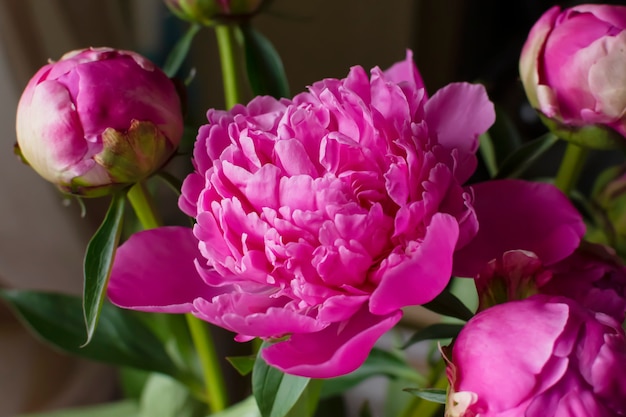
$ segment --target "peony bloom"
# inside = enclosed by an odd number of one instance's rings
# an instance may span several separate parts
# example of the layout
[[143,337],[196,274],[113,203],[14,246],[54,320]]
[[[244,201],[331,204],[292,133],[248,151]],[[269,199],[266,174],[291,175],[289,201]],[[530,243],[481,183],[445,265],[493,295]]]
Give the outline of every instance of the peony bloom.
[[[150,311],[191,312],[202,319],[235,332],[241,342],[257,337],[276,342],[261,352],[269,363],[291,374],[322,378],[349,373],[362,364],[377,339],[400,320],[402,307],[429,302],[445,288],[450,279],[453,252],[471,239],[477,228],[470,195],[462,186],[476,168],[477,137],[494,122],[494,109],[482,86],[463,83],[448,85],[429,98],[410,55],[385,72],[374,67],[369,77],[362,67],[353,67],[345,79],[325,79],[291,100],[260,97],[227,111],[209,110],[208,124],[200,128],[194,152],[195,171],[185,179],[179,207],[197,220],[192,232],[179,226],[140,233],[120,247],[112,273],[108,296],[116,305]],[[169,274],[159,265],[185,263],[194,258],[197,272]],[[151,251],[161,245],[171,251],[169,255]],[[198,247],[189,255],[179,252],[191,246]],[[210,289],[192,291],[201,282]]]
[[570,256],[552,265],[545,265],[535,253],[518,250],[507,251],[502,256],[489,262],[476,279],[476,285],[480,301],[481,310],[500,303],[524,299],[536,293],[565,296],[578,302],[583,306],[595,312],[600,312],[610,316],[620,323],[626,318],[626,268],[620,259],[613,254],[610,248],[600,245],[585,242]]
[[626,6],[586,4],[562,10],[557,6],[551,8],[535,23],[528,36],[520,57],[520,74],[530,104],[540,112],[546,125],[563,138],[594,148],[610,148],[622,143],[626,134],[626,61]]
[[209,25],[221,19],[231,19],[237,17],[243,17],[251,15],[257,12],[263,4],[263,0],[163,0],[168,8],[178,17],[182,19],[207,25]]
[[136,53],[105,48],[91,48],[67,53],[59,61],[43,66],[33,77],[27,85],[18,104],[16,129],[18,152],[29,165],[43,177],[56,185],[64,192],[85,196],[105,195],[112,188],[137,182],[161,167],[173,154],[182,137],[183,123],[180,100],[173,82],[155,65]]
[[524,300],[500,304],[480,312],[466,324],[452,345],[451,361],[447,369],[450,387],[446,417],[512,417],[516,416],[537,417],[612,417],[626,414],[626,373],[617,371],[626,369],[626,344],[624,331],[614,319],[601,313],[593,313],[569,298],[536,295]]

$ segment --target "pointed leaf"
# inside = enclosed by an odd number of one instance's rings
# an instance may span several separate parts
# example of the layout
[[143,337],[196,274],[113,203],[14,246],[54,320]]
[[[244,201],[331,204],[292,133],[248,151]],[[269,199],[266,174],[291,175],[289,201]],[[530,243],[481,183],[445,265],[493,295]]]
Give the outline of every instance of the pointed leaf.
[[504,160],[522,145],[522,141],[521,136],[515,125],[506,111],[496,104],[495,108],[496,114],[496,118],[495,122],[489,130],[480,137],[480,146],[479,151],[491,178],[497,174],[498,168]]
[[94,333],[90,344],[81,347],[84,337],[84,327],[81,301],[80,297],[62,294],[21,290],[0,290],[0,297],[8,302],[10,306],[24,323],[37,337],[57,348],[75,355],[97,361],[151,371],[175,374],[177,369],[158,339],[141,320],[136,317],[134,312],[120,309],[108,303],[104,303],[100,317],[100,324]]
[[553,134],[549,133],[525,144],[503,161],[495,178],[499,179],[508,178],[518,178],[532,165],[558,142],[559,139]]
[[105,296],[107,284],[112,266],[114,255],[118,245],[122,229],[122,223],[125,204],[125,195],[121,193],[115,193],[112,199],[107,213],[101,225],[88,244],[84,260],[84,275],[83,306],[85,321],[87,328],[87,339],[84,344],[89,343],[94,333]]
[[248,24],[243,24],[241,28],[243,39],[246,61],[247,75],[254,95],[270,95],[276,98],[289,97],[289,89],[286,74],[280,57],[270,41],[264,36]]
[[402,350],[420,341],[438,339],[448,339],[456,337],[463,327],[463,324],[455,324],[437,323],[424,328],[415,333],[402,347]]
[[446,390],[427,388],[407,388],[403,390],[422,399],[440,404],[446,404]]
[[172,78],[178,73],[188,54],[195,36],[200,30],[202,26],[199,24],[195,23],[190,25],[187,31],[177,42],[169,53],[163,66],[163,70],[168,77]]
[[259,354],[254,366],[252,376],[252,390],[262,417],[285,417],[294,406],[305,390],[311,379],[308,378],[285,374],[279,370],[268,365]]
[[244,376],[252,372],[256,360],[255,356],[237,356],[235,357],[226,357],[226,360],[238,371],[240,375]]
[[430,302],[422,306],[436,313],[451,317],[457,318],[466,321],[472,318],[474,315],[463,302],[448,290],[445,290],[434,299]]

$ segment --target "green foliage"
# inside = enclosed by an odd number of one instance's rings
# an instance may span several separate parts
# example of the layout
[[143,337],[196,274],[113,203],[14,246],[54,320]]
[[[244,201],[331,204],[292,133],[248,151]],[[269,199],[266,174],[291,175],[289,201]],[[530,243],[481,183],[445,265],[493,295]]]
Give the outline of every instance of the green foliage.
[[439,294],[435,299],[430,302],[423,305],[426,308],[436,313],[466,321],[472,318],[474,314],[462,301],[448,290],[446,289]]
[[188,54],[193,42],[193,40],[202,27],[202,25],[194,23],[190,25],[187,31],[176,43],[168,55],[162,69],[168,77],[172,78],[178,73]]
[[446,404],[446,392],[445,390],[430,388],[407,388],[403,390],[422,399],[440,404]]
[[558,142],[558,137],[550,133],[548,133],[523,145],[505,159],[500,166],[495,179],[511,178],[515,178],[519,177]]
[[88,344],[93,336],[98,322],[106,291],[106,287],[110,274],[114,257],[121,235],[125,202],[125,195],[121,193],[115,193],[112,198],[109,209],[102,223],[88,244],[83,264],[84,276],[83,303],[84,319],[87,329],[87,340],[83,343]]
[[[252,390],[262,417],[280,417],[291,416],[296,417],[296,414],[290,414],[291,411],[305,392],[312,379],[285,374],[279,370],[268,365],[259,355],[254,365],[252,376]],[[297,417],[306,417],[312,415],[312,411],[310,414],[298,414]]]
[[463,327],[463,325],[459,324],[437,323],[424,328],[418,331],[414,334],[411,337],[402,347],[404,349],[418,342],[428,340],[450,339],[456,337]]
[[286,73],[285,73],[281,58],[269,40],[263,35],[248,24],[244,24],[240,27],[243,38],[243,42],[246,61],[246,65],[247,73],[251,88],[254,95],[270,95],[276,98],[288,97],[290,96]]
[[57,348],[74,355],[106,363],[175,375],[176,367],[167,354],[159,340],[132,312],[117,308],[108,303],[103,304],[100,316],[100,323],[89,344],[81,347],[84,337],[81,298],[69,295],[21,290],[0,291],[0,297],[7,301],[18,316],[39,338]]
[[141,396],[139,417],[201,417],[206,415],[206,405],[192,396],[187,388],[175,380],[167,376],[158,374],[152,374],[148,380]]

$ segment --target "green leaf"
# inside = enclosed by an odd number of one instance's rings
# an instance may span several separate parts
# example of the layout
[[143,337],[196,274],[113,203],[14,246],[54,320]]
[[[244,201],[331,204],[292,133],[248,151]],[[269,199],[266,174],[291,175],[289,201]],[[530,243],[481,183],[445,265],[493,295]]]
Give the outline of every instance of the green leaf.
[[311,378],[307,378],[285,374],[279,370],[270,366],[258,355],[254,365],[252,376],[252,390],[262,417],[285,417],[295,405],[309,384]]
[[346,375],[330,379],[325,380],[323,385],[321,394],[322,398],[327,398],[332,396],[339,395],[369,378],[375,376],[384,375],[393,378],[399,378],[420,383],[424,382],[422,377],[401,357],[393,353],[377,348],[373,348],[365,362],[356,370]]
[[193,39],[202,27],[200,24],[195,23],[190,25],[187,31],[177,42],[169,53],[163,66],[163,70],[168,77],[172,78],[178,73],[188,54],[192,44]]
[[115,193],[112,198],[109,209],[102,223],[88,244],[84,260],[84,274],[83,307],[85,323],[87,328],[87,339],[83,344],[88,345],[95,331],[106,292],[106,288],[111,270],[115,252],[119,243],[122,227],[125,204],[125,193]]
[[226,357],[226,360],[238,371],[240,375],[244,376],[252,372],[254,366],[256,361],[256,357],[252,355],[247,356],[242,356]]
[[262,417],[258,409],[256,401],[254,396],[249,396],[244,400],[231,406],[224,410],[215,414],[211,414],[211,417]]
[[429,401],[441,404],[446,404],[446,392],[445,390],[429,388],[407,388],[403,390],[413,395],[426,400]]
[[519,177],[531,166],[558,142],[558,137],[551,133],[549,133],[525,144],[504,160],[498,171],[495,179],[510,178],[515,178]]
[[140,400],[140,417],[201,417],[206,414],[206,405],[193,397],[188,389],[177,381],[167,376],[158,374],[152,374],[146,384]]
[[420,341],[438,339],[448,339],[456,337],[463,327],[463,324],[453,324],[440,323],[434,324],[417,331],[401,348],[404,349]]
[[246,60],[247,75],[254,95],[270,95],[276,98],[286,97],[290,97],[287,77],[281,59],[279,55],[269,40],[249,24],[243,24],[240,28],[242,33]]
[[139,417],[138,411],[139,411],[138,403],[136,401],[128,400],[124,401],[87,407],[68,408],[63,410],[43,413],[27,414],[23,414],[14,417]]
[[144,370],[175,374],[176,368],[157,337],[130,311],[120,309],[108,303],[104,303],[100,317],[100,323],[89,345],[81,347],[84,337],[82,309],[80,297],[62,294],[21,290],[0,290],[0,297],[6,300],[19,317],[40,339],[62,350],[81,357],[122,366],[128,366]]
[[448,290],[445,290],[434,299],[430,302],[422,306],[436,313],[451,317],[457,318],[466,321],[472,318],[474,314],[468,308],[463,302]]
[[491,177],[493,177],[497,174],[498,168],[504,160],[522,145],[522,141],[521,136],[515,125],[506,111],[496,105],[495,109],[496,113],[496,119],[492,127],[485,134],[481,135],[479,152]]

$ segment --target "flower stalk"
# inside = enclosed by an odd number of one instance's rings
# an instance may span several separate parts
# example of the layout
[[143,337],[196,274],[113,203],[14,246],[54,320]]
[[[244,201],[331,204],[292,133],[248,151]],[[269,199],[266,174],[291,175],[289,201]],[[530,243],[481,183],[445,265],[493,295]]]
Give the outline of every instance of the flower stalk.
[[574,189],[584,166],[585,160],[588,154],[588,149],[571,142],[568,142],[563,158],[555,179],[555,185],[568,196]]
[[239,69],[240,65],[236,48],[236,41],[235,36],[237,28],[235,26],[227,24],[219,24],[214,27],[217,40],[220,58],[223,81],[225,102],[225,108],[230,109],[236,104],[241,102],[241,95],[240,86],[238,80]]

